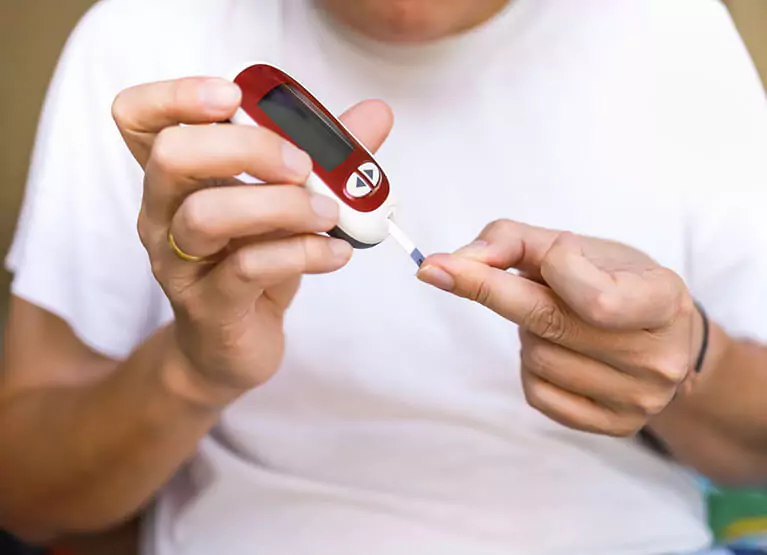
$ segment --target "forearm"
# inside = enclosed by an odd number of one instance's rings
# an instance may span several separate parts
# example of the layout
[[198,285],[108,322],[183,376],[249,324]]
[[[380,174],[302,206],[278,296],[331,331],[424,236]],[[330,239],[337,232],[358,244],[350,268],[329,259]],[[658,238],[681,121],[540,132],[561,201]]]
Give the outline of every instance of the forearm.
[[665,411],[652,422],[650,428],[666,445],[676,459],[718,482],[741,485],[767,482],[767,400],[767,348],[751,343],[730,340],[719,327],[712,326],[710,347],[705,364],[691,393],[679,396]]
[[174,356],[168,330],[162,330],[107,377],[88,385],[33,390],[5,396],[0,404],[0,523],[23,535],[36,539],[50,535],[103,529],[122,520],[141,508],[194,450],[198,442],[217,420],[217,410],[189,401],[179,393],[171,376],[179,374],[180,358]]

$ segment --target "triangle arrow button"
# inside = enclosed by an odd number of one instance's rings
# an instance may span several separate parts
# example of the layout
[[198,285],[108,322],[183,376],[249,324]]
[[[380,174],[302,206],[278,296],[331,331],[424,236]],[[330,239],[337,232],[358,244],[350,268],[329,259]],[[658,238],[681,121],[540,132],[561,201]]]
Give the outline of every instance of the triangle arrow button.
[[363,178],[363,177],[356,173],[352,173],[347,181],[346,188],[347,194],[354,198],[360,198],[368,195],[374,190]]
[[381,179],[381,171],[375,163],[371,162],[366,162],[361,165],[358,169],[362,174],[368,178],[371,184],[374,188],[379,186]]

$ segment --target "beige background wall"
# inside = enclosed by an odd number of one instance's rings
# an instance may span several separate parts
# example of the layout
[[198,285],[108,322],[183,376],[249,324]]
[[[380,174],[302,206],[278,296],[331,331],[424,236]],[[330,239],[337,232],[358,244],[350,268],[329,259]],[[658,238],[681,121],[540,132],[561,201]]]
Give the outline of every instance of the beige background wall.
[[[48,81],[60,50],[71,28],[82,13],[92,4],[92,0],[0,0],[0,111],[2,130],[0,134],[0,255],[4,256],[11,238],[20,201],[39,110]],[[767,0],[727,0],[760,67],[767,84]],[[2,321],[8,277],[0,270],[0,321]]]
[[736,22],[747,45],[751,51],[766,87],[767,87],[767,0],[725,0]]
[[[0,122],[2,129],[0,136],[0,255],[4,259],[14,229],[17,212],[21,200],[31,146],[33,141],[38,115],[48,82],[60,51],[72,27],[83,12],[92,4],[92,0],[0,0]],[[0,323],[4,314],[5,294],[8,283],[8,276],[0,270]]]

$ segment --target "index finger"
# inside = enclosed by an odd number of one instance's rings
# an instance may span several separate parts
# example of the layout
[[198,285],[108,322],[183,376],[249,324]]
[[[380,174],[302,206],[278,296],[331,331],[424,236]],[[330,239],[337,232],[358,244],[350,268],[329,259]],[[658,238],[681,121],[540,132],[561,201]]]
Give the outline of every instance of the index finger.
[[449,292],[455,295],[478,303],[535,334],[543,338],[557,343],[567,339],[565,335],[572,335],[578,324],[551,289],[545,285],[472,259],[453,254],[434,254],[425,260],[418,273],[419,279]]
[[609,363],[618,362],[609,355],[605,361],[605,353],[630,353],[635,335],[606,330],[599,330],[584,321],[564,303],[552,289],[540,283],[465,257],[446,254],[428,256],[417,276],[423,281],[448,291],[455,295],[478,303],[533,334],[546,340]]
[[156,136],[165,128],[181,124],[210,124],[228,120],[233,116],[240,104],[242,96],[241,90],[235,83],[219,78],[197,77],[155,82],[134,86],[123,91],[116,97],[112,107],[112,114],[122,136],[133,155],[142,167],[146,165]]

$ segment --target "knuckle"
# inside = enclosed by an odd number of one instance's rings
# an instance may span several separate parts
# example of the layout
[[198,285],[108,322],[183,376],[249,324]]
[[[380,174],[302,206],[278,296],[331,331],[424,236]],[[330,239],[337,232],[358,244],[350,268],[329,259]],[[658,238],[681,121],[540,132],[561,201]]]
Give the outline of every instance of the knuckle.
[[492,288],[486,280],[482,279],[476,285],[470,292],[469,296],[471,300],[480,304],[487,306],[491,304],[493,296]]
[[692,298],[689,294],[684,280],[675,272],[669,268],[659,267],[654,270],[658,281],[663,284],[665,294],[664,298],[668,299],[667,303],[668,307],[668,320],[672,322],[678,319],[690,316],[694,312],[695,308],[694,302]]
[[195,97],[192,95],[197,95],[199,98],[199,91],[195,81],[187,79],[175,79],[170,82],[169,92],[165,99],[167,103],[166,105],[166,109],[184,106],[186,97]]
[[215,234],[213,213],[216,207],[206,198],[199,194],[194,194],[186,198],[181,207],[178,215],[180,224],[185,230],[201,236],[208,236]]
[[564,256],[569,253],[576,252],[580,252],[581,248],[581,238],[577,235],[568,231],[558,231],[552,241],[550,246],[541,259],[541,265],[552,269],[562,264]]
[[536,342],[525,349],[525,361],[531,370],[544,371],[550,367],[551,361],[549,350],[543,342]]
[[307,214],[310,218],[314,213],[313,208],[311,203],[313,195],[309,190],[304,187],[298,187],[290,185],[277,188],[275,186],[274,191],[279,200],[281,211],[287,216],[306,218]]
[[665,408],[668,402],[667,398],[658,394],[646,393],[642,393],[636,395],[631,402],[632,405],[645,415],[650,416],[654,416],[660,414]]
[[528,403],[536,409],[535,403],[538,402],[539,397],[536,391],[536,380],[531,374],[530,369],[526,361],[522,363],[521,372],[521,378],[523,394]]
[[692,297],[688,294],[686,289],[684,289],[685,294],[678,295],[677,300],[673,307],[673,319],[685,319],[691,317],[694,313],[696,309]]
[[198,296],[186,295],[179,295],[174,301],[174,309],[176,313],[182,316],[185,323],[192,327],[198,327],[206,321],[208,314],[205,305]]
[[563,248],[570,249],[575,247],[579,245],[581,240],[579,236],[572,232],[568,231],[562,231],[558,232],[556,236],[552,242],[552,248]]
[[[296,273],[303,273],[310,269],[312,260],[317,258],[317,245],[312,236],[304,235],[299,238],[298,242],[298,246],[296,254],[292,259],[293,263],[293,268]],[[326,243],[325,250],[327,255],[330,255],[330,250]]]
[[537,303],[527,316],[523,324],[527,329],[529,329],[542,338],[556,343],[564,339],[568,333],[568,325],[566,316],[554,305],[546,303]]
[[130,104],[127,99],[128,95],[127,91],[122,91],[116,95],[112,102],[111,109],[112,118],[120,129],[124,129],[130,118]]
[[590,426],[590,431],[605,436],[617,438],[626,438],[634,436],[644,425],[646,421],[645,416],[631,414],[611,412],[606,409],[592,419]]
[[154,165],[162,171],[169,174],[177,172],[179,165],[179,150],[177,147],[177,136],[176,128],[171,127],[163,130],[156,137],[152,150],[151,158]]
[[691,363],[688,354],[680,351],[675,351],[658,357],[652,364],[650,369],[653,375],[657,376],[664,382],[670,384],[677,385],[681,384],[689,373]]
[[547,400],[544,390],[543,382],[530,372],[530,369],[523,366],[522,371],[522,378],[523,392],[526,403],[534,410],[546,416],[552,417],[553,413],[552,409]]
[[150,256],[150,267],[152,274],[158,282],[162,283],[165,272],[166,265],[162,258],[163,257]]
[[541,273],[545,276],[554,273],[558,267],[562,265],[563,260],[563,256],[572,251],[576,248],[580,241],[578,236],[570,232],[565,231],[557,232],[550,246],[541,259]]
[[546,406],[541,395],[539,395],[538,388],[534,385],[529,385],[524,391],[525,398],[529,406],[539,412],[544,413],[546,412]]
[[496,232],[502,235],[511,234],[517,231],[521,224],[511,219],[501,218],[493,221],[485,227],[484,233],[494,233]]
[[152,234],[150,225],[143,209],[142,209],[137,220],[136,227],[137,234],[141,243],[145,249],[149,249],[151,244],[151,240]]
[[606,292],[602,291],[594,295],[592,301],[587,304],[585,315],[594,325],[609,326],[619,322],[622,317],[624,309],[620,297],[610,292]]
[[634,436],[644,425],[646,421],[642,418],[624,417],[617,417],[609,423],[604,431],[605,434],[618,438],[626,438]]
[[257,271],[250,255],[247,249],[240,249],[231,255],[231,262],[233,266],[233,272],[235,277],[240,281],[249,282],[254,280],[257,274]]

